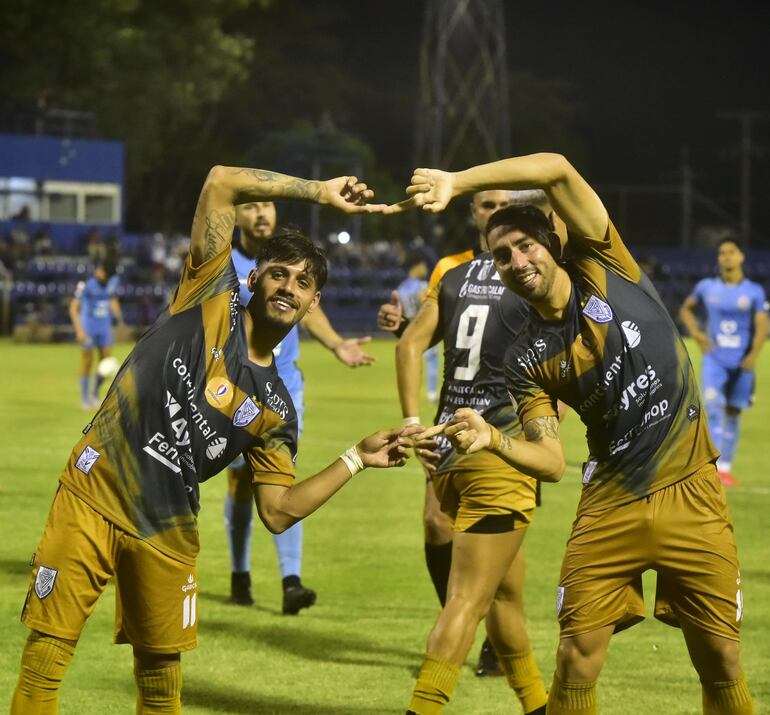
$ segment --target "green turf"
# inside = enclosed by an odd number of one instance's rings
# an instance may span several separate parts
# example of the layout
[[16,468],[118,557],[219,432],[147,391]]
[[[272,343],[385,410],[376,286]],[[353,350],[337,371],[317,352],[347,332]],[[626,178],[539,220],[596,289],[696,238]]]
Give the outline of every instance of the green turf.
[[[363,472],[306,523],[303,580],[320,594],[316,606],[296,617],[280,616],[280,586],[276,557],[269,533],[257,527],[253,544],[254,608],[228,606],[229,566],[222,523],[223,477],[210,481],[202,488],[199,649],[184,656],[183,700],[186,713],[404,713],[437,606],[423,562],[421,519],[424,480],[415,465],[400,470]],[[26,631],[17,620],[27,585],[29,559],[39,539],[59,473],[87,418],[79,407],[76,375],[78,356],[75,346],[19,346],[0,340],[0,433],[3,447],[0,476],[0,709],[6,712]],[[759,713],[770,713],[770,551],[767,546],[770,493],[764,453],[770,416],[770,349],[766,349],[761,358],[757,404],[746,413],[735,471],[742,485],[728,493],[741,557],[746,619],[742,631],[744,664]],[[304,343],[302,364],[306,377],[306,425],[298,468],[300,476],[318,470],[366,432],[401,422],[395,394],[392,341],[382,340],[371,345],[379,360],[373,368],[349,371],[316,344]],[[602,713],[681,715],[700,712],[700,690],[679,632],[651,619],[614,638],[598,690]],[[561,484],[544,486],[544,502],[527,537],[528,570],[526,589],[530,635],[546,681],[550,681],[557,638],[554,603],[560,561],[579,491],[578,466],[584,455],[581,425],[573,415],[562,428],[570,466]],[[133,693],[130,648],[110,645],[114,594],[111,587],[88,622],[62,689],[60,713],[132,713]],[[470,668],[476,656],[480,633],[447,713],[480,714],[521,711],[501,679],[475,679]],[[654,579],[646,579],[648,612]],[[129,346],[118,347],[122,358]]]

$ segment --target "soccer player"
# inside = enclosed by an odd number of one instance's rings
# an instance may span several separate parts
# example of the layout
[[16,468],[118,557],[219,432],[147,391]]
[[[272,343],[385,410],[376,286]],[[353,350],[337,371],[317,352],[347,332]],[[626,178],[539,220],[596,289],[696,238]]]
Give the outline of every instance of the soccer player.
[[59,686],[85,622],[110,578],[117,582],[116,641],[133,644],[138,713],[180,713],[180,653],[196,646],[198,585],[197,576],[199,486],[242,453],[251,469],[254,496],[261,521],[273,532],[281,532],[320,507],[361,469],[404,464],[403,430],[382,431],[365,438],[316,475],[294,483],[298,415],[275,368],[273,349],[303,316],[318,305],[327,270],[324,253],[297,234],[266,242],[247,281],[254,295],[244,309],[239,302],[239,283],[230,258],[236,204],[284,198],[310,200],[351,213],[374,212],[381,207],[365,204],[373,193],[351,176],[325,181],[307,181],[260,170],[214,167],[203,186],[193,221],[190,252],[170,305],[137,344],[119,372],[99,411],[85,429],[63,472],[40,545],[34,555],[32,580],[21,618],[31,631],[22,655],[21,672],[10,710],[15,715],[56,712]]
[[[253,517],[253,497],[251,487],[251,471],[241,455],[228,467],[227,492],[224,505],[225,523],[231,555],[231,602],[240,605],[252,605],[254,601],[251,593],[250,548]],[[237,241],[233,247],[233,263],[240,282],[240,300],[244,306],[252,296],[246,283],[262,244],[274,234],[276,226],[276,209],[273,201],[261,201],[242,204],[236,207]],[[303,524],[299,522],[282,533],[273,536],[282,580],[282,610],[284,614],[295,615],[303,608],[312,606],[316,600],[316,592],[304,586],[300,580],[303,542]],[[363,351],[361,345],[371,339],[367,338],[345,340],[335,332],[320,306],[305,315],[300,324],[344,363],[352,367],[371,364],[375,359]],[[304,407],[304,387],[302,373],[296,364],[299,357],[299,332],[296,324],[274,350],[278,374],[288,390],[297,413],[299,436],[302,431]]]
[[[515,690],[525,713],[545,713],[546,693],[528,638],[523,611],[524,552],[520,548],[536,502],[536,481],[511,468],[506,461],[488,452],[459,456],[445,438],[438,447],[439,463],[426,469],[432,477],[428,485],[453,527],[451,567],[447,583],[441,584],[446,595],[441,613],[428,639],[427,650],[409,707],[413,713],[438,713],[450,698],[480,620],[486,615],[487,633],[511,687]],[[397,348],[397,375],[404,425],[419,424],[419,390],[422,353],[436,342],[444,341],[444,379],[436,421],[439,425],[450,419],[459,407],[472,406],[501,432],[516,439],[522,428],[507,394],[502,364],[505,348],[522,328],[528,313],[527,303],[503,286],[488,252],[482,252],[471,260],[447,271],[430,293],[400,339]]]
[[[445,605],[452,555],[452,540],[453,530],[451,521],[442,511],[430,483],[430,474],[427,479],[423,517],[425,543],[424,548],[427,568],[441,605]],[[481,246],[486,245],[483,235],[487,221],[495,211],[508,205],[511,193],[502,189],[475,193],[469,205],[471,218],[478,232],[477,241],[473,248],[441,258],[432,271],[428,284],[428,292],[433,291],[447,271],[472,259],[482,250]],[[410,322],[397,296],[390,302],[381,306],[378,312],[378,327],[400,337]],[[486,639],[482,645],[476,670],[477,676],[495,676],[503,675],[491,644]]]
[[[720,453],[717,467],[724,486],[733,486],[737,483],[732,475],[732,464],[738,440],[741,411],[751,405],[755,386],[754,370],[758,356],[767,339],[768,331],[768,304],[763,288],[745,277],[743,272],[744,254],[734,239],[727,238],[719,242],[718,251],[719,276],[700,280],[681,306],[679,317],[699,346],[703,354],[701,378],[704,402],[707,412],[711,437]],[[704,308],[706,317],[705,330],[701,328],[694,312],[699,304]]]
[[93,276],[77,284],[74,296],[69,306],[69,315],[76,334],[76,338],[81,347],[80,380],[81,406],[87,410],[99,405],[99,390],[104,379],[98,372],[94,375],[93,387],[90,386],[90,377],[93,360],[93,349],[97,349],[99,361],[111,354],[112,338],[112,319],[122,326],[123,320],[119,301],[116,294],[118,279],[114,274],[114,266],[109,266],[103,261],[95,266]]
[[[655,290],[627,250],[596,193],[563,156],[543,153],[481,165],[456,173],[417,169],[407,191],[413,198],[387,210],[392,213],[414,205],[440,212],[454,196],[489,188],[542,188],[555,211],[548,216],[533,207],[509,207],[494,214],[486,226],[488,245],[503,283],[530,303],[529,323],[511,344],[505,358],[506,381],[527,441],[514,441],[471,409],[458,410],[448,424],[426,430],[424,438],[443,429],[458,451],[470,454],[485,448],[523,472],[545,481],[559,481],[565,464],[559,433],[556,402],[559,398],[577,411],[587,428],[588,455],[583,471],[583,490],[561,570],[556,602],[561,636],[546,712],[590,715],[597,711],[595,686],[612,634],[644,618],[641,574],[649,568],[658,571],[655,617],[681,628],[693,663],[702,683],[703,713],[724,715],[753,714],[752,700],[740,664],[739,635],[744,605],[735,543],[724,490],[714,467],[718,454],[710,439],[693,370],[683,341]],[[560,244],[568,239],[562,263]]]

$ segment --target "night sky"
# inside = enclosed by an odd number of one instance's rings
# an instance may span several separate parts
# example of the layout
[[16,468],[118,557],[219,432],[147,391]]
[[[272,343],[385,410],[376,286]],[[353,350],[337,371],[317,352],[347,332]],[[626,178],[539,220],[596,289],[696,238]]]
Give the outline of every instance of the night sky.
[[[737,110],[770,111],[770,60],[767,53],[767,21],[757,3],[737,2],[717,4],[703,3],[505,2],[508,64],[512,70],[525,70],[543,78],[567,80],[576,87],[584,109],[577,129],[586,149],[584,165],[579,167],[593,184],[677,181],[681,147],[687,145],[697,188],[737,217],[741,167],[736,152],[740,139],[739,123],[717,118],[719,112]],[[334,27],[350,49],[351,73],[365,72],[373,87],[382,89],[381,102],[393,91],[416,96],[418,79],[416,73],[424,3],[412,0],[359,4],[354,15]],[[770,151],[753,159],[752,198],[755,229],[770,241]],[[378,154],[389,156],[404,152],[403,143],[412,141],[413,116],[370,133]],[[754,126],[755,149],[770,148],[770,121],[758,121]]]

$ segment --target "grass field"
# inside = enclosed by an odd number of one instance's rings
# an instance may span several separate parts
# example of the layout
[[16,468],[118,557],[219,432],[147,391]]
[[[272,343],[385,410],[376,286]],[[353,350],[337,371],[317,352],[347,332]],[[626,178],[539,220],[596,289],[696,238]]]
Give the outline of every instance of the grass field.
[[[224,478],[215,478],[202,486],[199,648],[183,657],[185,713],[333,714],[403,713],[438,606],[423,561],[421,514],[424,481],[416,464],[397,470],[363,472],[306,523],[303,580],[318,591],[318,605],[294,618],[280,615],[280,583],[275,552],[268,532],[257,526],[253,543],[254,608],[228,606],[229,564],[222,522]],[[0,710],[7,711],[26,631],[18,619],[28,582],[28,562],[39,539],[60,471],[88,416],[79,408],[76,374],[79,354],[73,345],[19,346],[0,340],[0,442]],[[770,713],[770,486],[766,454],[770,416],[770,348],[761,355],[756,405],[745,414],[735,473],[742,483],[728,494],[740,553],[745,601],[743,659],[758,713]],[[317,471],[360,437],[377,428],[401,423],[395,392],[392,340],[381,340],[371,346],[379,361],[373,368],[349,371],[316,344],[304,343],[302,364],[306,377],[306,420],[297,471],[303,476]],[[700,689],[679,632],[651,619],[615,637],[598,687],[602,713],[687,715],[700,712]],[[550,683],[558,632],[554,613],[555,593],[561,557],[579,493],[579,465],[584,457],[583,429],[573,414],[562,428],[570,467],[560,485],[544,485],[544,502],[527,537],[528,572],[526,588],[529,631],[545,680]],[[61,692],[61,714],[134,712],[130,648],[111,645],[114,593],[110,586],[87,625]],[[481,629],[448,712],[476,715],[521,711],[502,679],[477,679],[471,673],[481,638]],[[648,613],[652,609],[654,574],[645,580]],[[123,358],[131,346],[120,345],[116,353]]]

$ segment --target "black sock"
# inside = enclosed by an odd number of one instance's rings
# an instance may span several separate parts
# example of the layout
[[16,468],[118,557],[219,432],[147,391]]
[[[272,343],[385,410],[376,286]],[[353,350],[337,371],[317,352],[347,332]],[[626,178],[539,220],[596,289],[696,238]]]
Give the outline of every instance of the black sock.
[[424,543],[426,561],[427,567],[436,592],[442,607],[445,605],[446,601],[448,582],[452,559],[452,541],[438,545],[428,543]]
[[282,578],[282,585],[284,590],[293,587],[297,587],[301,586],[300,576],[295,575],[290,575]]

